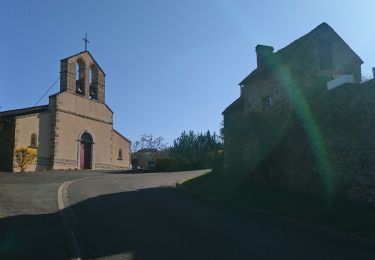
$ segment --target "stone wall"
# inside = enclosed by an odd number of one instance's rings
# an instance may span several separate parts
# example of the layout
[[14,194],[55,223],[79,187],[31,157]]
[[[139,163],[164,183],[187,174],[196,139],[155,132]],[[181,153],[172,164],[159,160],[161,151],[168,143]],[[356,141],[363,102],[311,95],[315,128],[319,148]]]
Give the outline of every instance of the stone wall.
[[[302,74],[301,76],[313,75],[315,77],[334,77],[334,75],[345,74],[353,74],[354,76],[355,82],[359,83],[361,80],[361,65],[363,62],[349,46],[344,42],[342,38],[337,35],[332,28],[327,25],[317,26],[317,30],[314,30],[278,52],[283,63],[282,65],[287,64],[288,67],[294,70],[295,74]],[[326,68],[322,69],[320,66],[320,59],[321,57],[319,49],[319,45],[322,41],[330,44],[332,56],[332,67],[328,69]]]
[[[375,83],[371,82],[367,84],[348,84],[329,91],[325,90],[318,95],[305,98],[305,103],[307,110],[301,110],[285,103],[266,113],[245,113],[243,109],[227,115],[225,121],[225,152],[227,167],[233,173],[233,169],[246,173],[255,180],[263,182],[275,187],[304,192],[318,196],[333,197],[344,197],[366,201],[375,202]],[[316,86],[322,90],[324,86]]]
[[0,170],[5,171],[12,171],[13,167],[13,157],[15,133],[15,119],[16,118],[13,117],[9,118],[0,118]]
[[[338,111],[333,113],[339,106],[342,112],[348,109],[347,104],[351,102],[353,97],[363,97],[367,95],[358,90],[359,86],[353,87],[347,92],[342,90],[349,88],[342,87],[332,92],[327,91],[326,82],[341,74],[353,74],[356,82],[361,82],[361,66],[363,62],[337,34],[327,24],[323,23],[309,33],[275,53],[268,54],[260,65],[241,82],[241,97],[224,111],[224,165],[227,172],[236,172],[248,174],[256,169],[260,172],[267,172],[261,176],[271,176],[267,182],[278,183],[279,176],[284,181],[283,174],[291,174],[288,184],[289,188],[319,190],[319,187],[310,183],[319,183],[313,178],[309,181],[310,176],[318,176],[314,170],[314,166],[310,149],[319,149],[314,146],[310,147],[307,141],[312,135],[316,135],[315,130],[320,127],[328,141],[335,135],[327,130],[344,124],[346,119],[333,119],[328,124],[321,123],[331,116],[335,118],[341,118]],[[322,42],[328,43],[332,55],[331,66],[324,68],[320,65],[323,58],[320,51]],[[292,168],[305,169],[306,176],[296,174]],[[333,143],[328,147],[342,147],[339,141]],[[341,154],[337,151],[327,151],[328,155]],[[270,98],[272,103],[269,107],[265,101]],[[269,157],[277,151],[282,151],[277,156]],[[357,104],[352,106],[353,112],[358,108]],[[271,170],[267,169],[273,165],[279,165]],[[280,162],[291,162],[287,165],[281,165]],[[343,139],[352,137],[341,134]],[[353,122],[354,126],[365,122]],[[271,53],[274,48],[266,47]],[[369,113],[365,120],[371,120]],[[309,183],[306,187],[300,183]],[[345,146],[344,150],[352,148]],[[370,109],[364,106],[363,110]],[[346,96],[350,92],[352,96]],[[361,152],[358,158],[364,154]],[[301,177],[305,181],[299,181]]]

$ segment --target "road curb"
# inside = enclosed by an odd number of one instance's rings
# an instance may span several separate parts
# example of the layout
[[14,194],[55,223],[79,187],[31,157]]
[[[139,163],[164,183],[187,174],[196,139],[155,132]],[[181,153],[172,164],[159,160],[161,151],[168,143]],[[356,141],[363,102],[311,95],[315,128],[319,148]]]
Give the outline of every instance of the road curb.
[[328,237],[333,239],[337,239],[350,241],[354,241],[358,243],[362,246],[370,247],[375,248],[375,239],[370,238],[339,230],[325,226],[320,225],[311,223],[296,219],[283,216],[277,215],[265,210],[257,208],[247,208],[236,205],[226,203],[215,198],[190,190],[182,185],[184,183],[195,178],[202,176],[203,174],[199,176],[186,178],[181,180],[176,183],[176,187],[181,190],[194,196],[216,204],[238,210],[244,213],[249,214],[267,217],[272,220],[282,224],[286,224],[296,228],[316,233],[324,234]]
[[78,239],[79,235],[78,236],[78,231],[73,228],[78,222],[72,209],[69,205],[68,196],[68,187],[73,183],[89,179],[96,178],[98,177],[86,177],[79,179],[65,182],[60,185],[58,189],[57,200],[58,205],[59,213],[61,217],[66,235],[68,242],[69,249],[71,258],[69,259],[80,260],[82,256],[82,251],[79,245]]
[[[188,191],[187,189],[181,186],[184,183],[188,181],[202,176],[210,173],[212,171],[208,169],[204,171],[207,171],[197,176],[187,177],[176,182],[176,187],[178,187],[182,189],[186,189]],[[189,192],[193,193],[195,192],[191,191]]]

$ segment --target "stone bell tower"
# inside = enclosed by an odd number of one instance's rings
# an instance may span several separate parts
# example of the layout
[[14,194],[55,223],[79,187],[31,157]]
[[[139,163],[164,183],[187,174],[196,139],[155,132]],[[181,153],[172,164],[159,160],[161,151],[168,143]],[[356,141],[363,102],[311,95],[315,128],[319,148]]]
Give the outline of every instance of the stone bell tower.
[[82,96],[83,97],[103,103],[105,103],[105,74],[104,72],[94,59],[90,52],[85,50],[85,51],[79,53],[61,60],[60,73],[60,92],[67,92]]

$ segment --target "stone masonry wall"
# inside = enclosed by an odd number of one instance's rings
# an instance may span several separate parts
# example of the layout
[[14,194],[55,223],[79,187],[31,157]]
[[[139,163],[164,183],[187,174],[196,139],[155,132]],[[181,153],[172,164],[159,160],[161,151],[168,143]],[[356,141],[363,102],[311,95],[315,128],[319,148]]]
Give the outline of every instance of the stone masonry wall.
[[[277,125],[276,120],[272,123],[264,123],[260,131],[245,131],[243,125],[239,128],[248,133],[243,141],[246,145],[240,145],[241,137],[237,138],[233,129],[227,129],[226,134],[232,134],[228,139],[230,148],[234,144],[241,148],[237,150],[226,149],[225,152],[237,165],[241,165],[246,170],[250,177],[264,182],[275,187],[304,192],[318,196],[343,197],[371,202],[375,202],[375,116],[375,84],[362,85],[358,84],[352,84],[339,87],[330,91],[326,91],[317,96],[305,100],[311,113],[307,115],[294,110],[289,110],[290,117],[279,135],[280,139],[266,143],[267,136],[274,134],[269,125]],[[259,115],[255,114],[238,115],[231,115],[231,120],[235,118],[244,122],[245,116],[247,122],[253,122],[252,129]],[[287,111],[288,107],[283,107]],[[249,146],[253,148],[245,148]]]
[[[327,24],[323,23],[309,33],[275,53],[268,54],[253,72],[241,82],[241,97],[224,111],[224,165],[227,172],[234,173],[243,173],[272,185],[306,192],[317,195],[328,192],[330,196],[340,196],[373,201],[375,192],[375,181],[373,165],[375,161],[375,136],[373,136],[375,107],[375,82],[360,85],[361,75],[361,66],[363,62],[337,34]],[[326,83],[341,74],[353,74],[356,84],[347,85],[328,91]],[[269,107],[264,100],[271,100]]]
[[15,117],[10,117],[12,118],[8,118],[4,119],[0,118],[0,170],[5,171],[12,171],[13,161],[14,142],[15,140]]

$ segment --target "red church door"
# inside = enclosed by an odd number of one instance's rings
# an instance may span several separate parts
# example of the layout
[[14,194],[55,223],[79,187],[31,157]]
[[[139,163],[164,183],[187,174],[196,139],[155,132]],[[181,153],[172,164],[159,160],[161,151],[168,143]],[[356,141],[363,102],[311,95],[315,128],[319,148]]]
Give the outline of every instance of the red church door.
[[91,143],[83,142],[81,142],[80,145],[80,168],[85,169],[91,169]]
[[81,138],[80,147],[80,168],[83,169],[91,169],[92,148],[92,140],[91,135],[87,134],[89,133],[84,133]]

